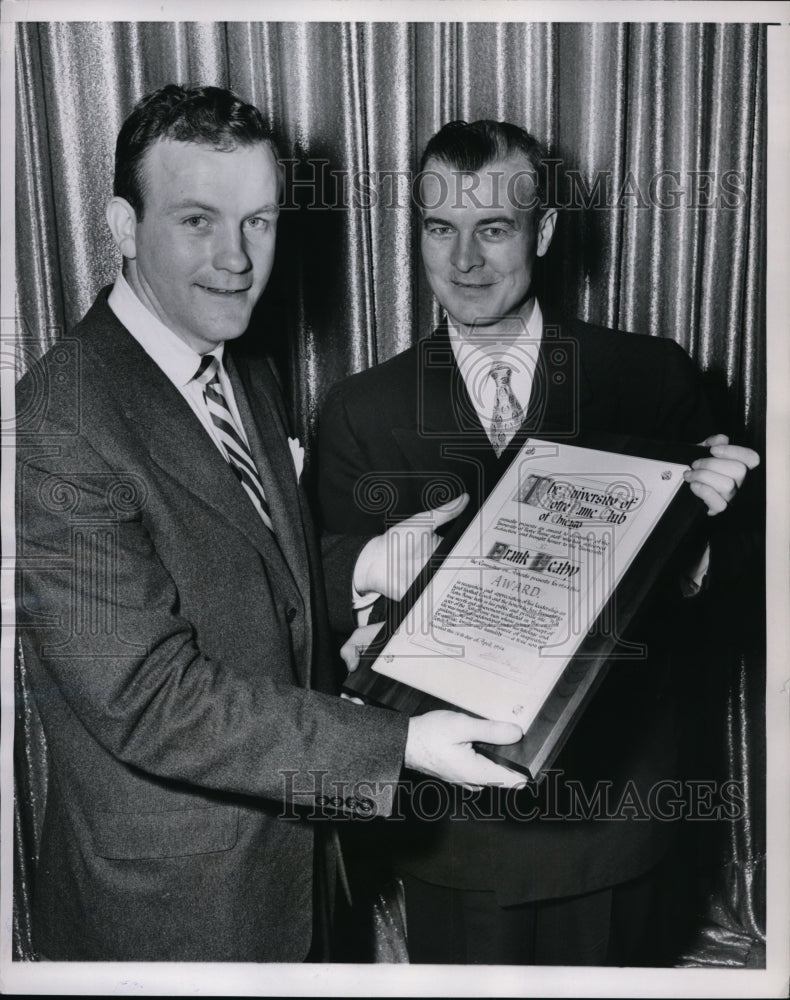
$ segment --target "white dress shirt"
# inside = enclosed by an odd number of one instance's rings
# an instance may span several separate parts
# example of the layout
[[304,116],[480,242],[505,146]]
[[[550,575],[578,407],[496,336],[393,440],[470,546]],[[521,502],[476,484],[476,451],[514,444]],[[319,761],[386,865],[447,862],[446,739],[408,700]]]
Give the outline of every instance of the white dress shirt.
[[[520,333],[507,343],[497,342],[482,327],[473,329],[464,335],[448,320],[449,337],[458,368],[476,412],[486,433],[490,431],[496,393],[496,384],[490,373],[493,365],[501,362],[511,368],[511,389],[526,416],[543,332],[542,314],[538,301],[534,299],[531,313]],[[514,426],[504,430],[508,445],[519,429]]]
[[[118,319],[183,396],[224,458],[225,452],[204,400],[203,385],[194,380],[202,357],[149,310],[132,289],[120,273],[108,298],[108,305]],[[237,430],[249,448],[249,444],[238,410],[230,381],[223,364],[224,344],[220,344],[208,354],[216,357],[219,363],[218,372],[221,389],[234,420]]]

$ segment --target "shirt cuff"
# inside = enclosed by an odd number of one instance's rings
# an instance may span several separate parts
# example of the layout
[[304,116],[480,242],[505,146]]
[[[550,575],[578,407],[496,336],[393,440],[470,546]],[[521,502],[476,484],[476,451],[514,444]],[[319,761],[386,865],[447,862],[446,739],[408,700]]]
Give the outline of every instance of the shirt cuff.
[[710,559],[710,546],[708,545],[698,563],[695,567],[681,579],[680,584],[683,597],[693,597],[700,593],[703,588],[708,571]]
[[377,592],[360,593],[352,583],[352,607],[356,623],[358,627],[367,623],[373,606],[380,596]]

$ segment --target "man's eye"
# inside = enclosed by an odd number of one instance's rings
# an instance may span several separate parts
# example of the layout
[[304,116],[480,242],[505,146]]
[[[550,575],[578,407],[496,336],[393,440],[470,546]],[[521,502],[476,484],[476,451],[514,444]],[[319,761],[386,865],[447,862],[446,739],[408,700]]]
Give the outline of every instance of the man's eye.
[[430,235],[439,236],[445,236],[451,233],[453,229],[449,226],[435,225],[431,225],[426,228],[426,230]]
[[208,223],[207,219],[202,216],[192,216],[184,219],[184,224],[187,228],[196,229],[204,228]]
[[253,217],[246,220],[246,228],[256,231],[264,231],[268,228],[269,220],[262,217]]
[[487,227],[480,232],[487,239],[500,239],[507,235],[507,230],[501,227],[494,226],[490,227]]

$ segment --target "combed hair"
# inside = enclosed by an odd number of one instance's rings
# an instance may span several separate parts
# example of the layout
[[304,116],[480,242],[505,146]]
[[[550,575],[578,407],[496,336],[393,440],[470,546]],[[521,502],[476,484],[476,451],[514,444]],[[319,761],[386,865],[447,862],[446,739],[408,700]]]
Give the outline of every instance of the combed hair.
[[549,153],[545,145],[525,130],[511,123],[491,120],[481,120],[471,123],[458,120],[447,123],[430,139],[420,160],[419,171],[423,172],[430,159],[438,160],[453,169],[465,173],[479,172],[486,166],[513,156],[521,156],[526,159],[535,176],[538,211],[543,211],[552,206],[552,188],[548,163]]
[[271,134],[257,109],[226,89],[211,87],[186,88],[175,84],[170,84],[141,98],[124,123],[117,138],[115,156],[114,194],[125,199],[133,207],[139,221],[143,216],[145,187],[142,166],[145,153],[156,142],[163,139],[206,145],[220,151],[230,151],[239,146],[248,146],[263,142],[269,145],[277,160],[277,153]]

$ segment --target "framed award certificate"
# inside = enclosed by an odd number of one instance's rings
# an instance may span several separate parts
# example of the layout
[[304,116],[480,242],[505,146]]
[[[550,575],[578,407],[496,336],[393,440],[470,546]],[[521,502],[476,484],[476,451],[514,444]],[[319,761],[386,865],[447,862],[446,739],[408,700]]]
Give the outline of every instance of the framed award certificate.
[[624,450],[614,451],[529,438],[455,543],[442,546],[405,601],[398,620],[372,645],[346,683],[347,692],[415,714],[437,707],[448,707],[481,717],[518,723],[525,735],[519,743],[504,747],[480,746],[482,752],[535,778],[550,765],[602,676],[622,633],[706,507],[685,486],[683,474],[700,449],[620,442]]

